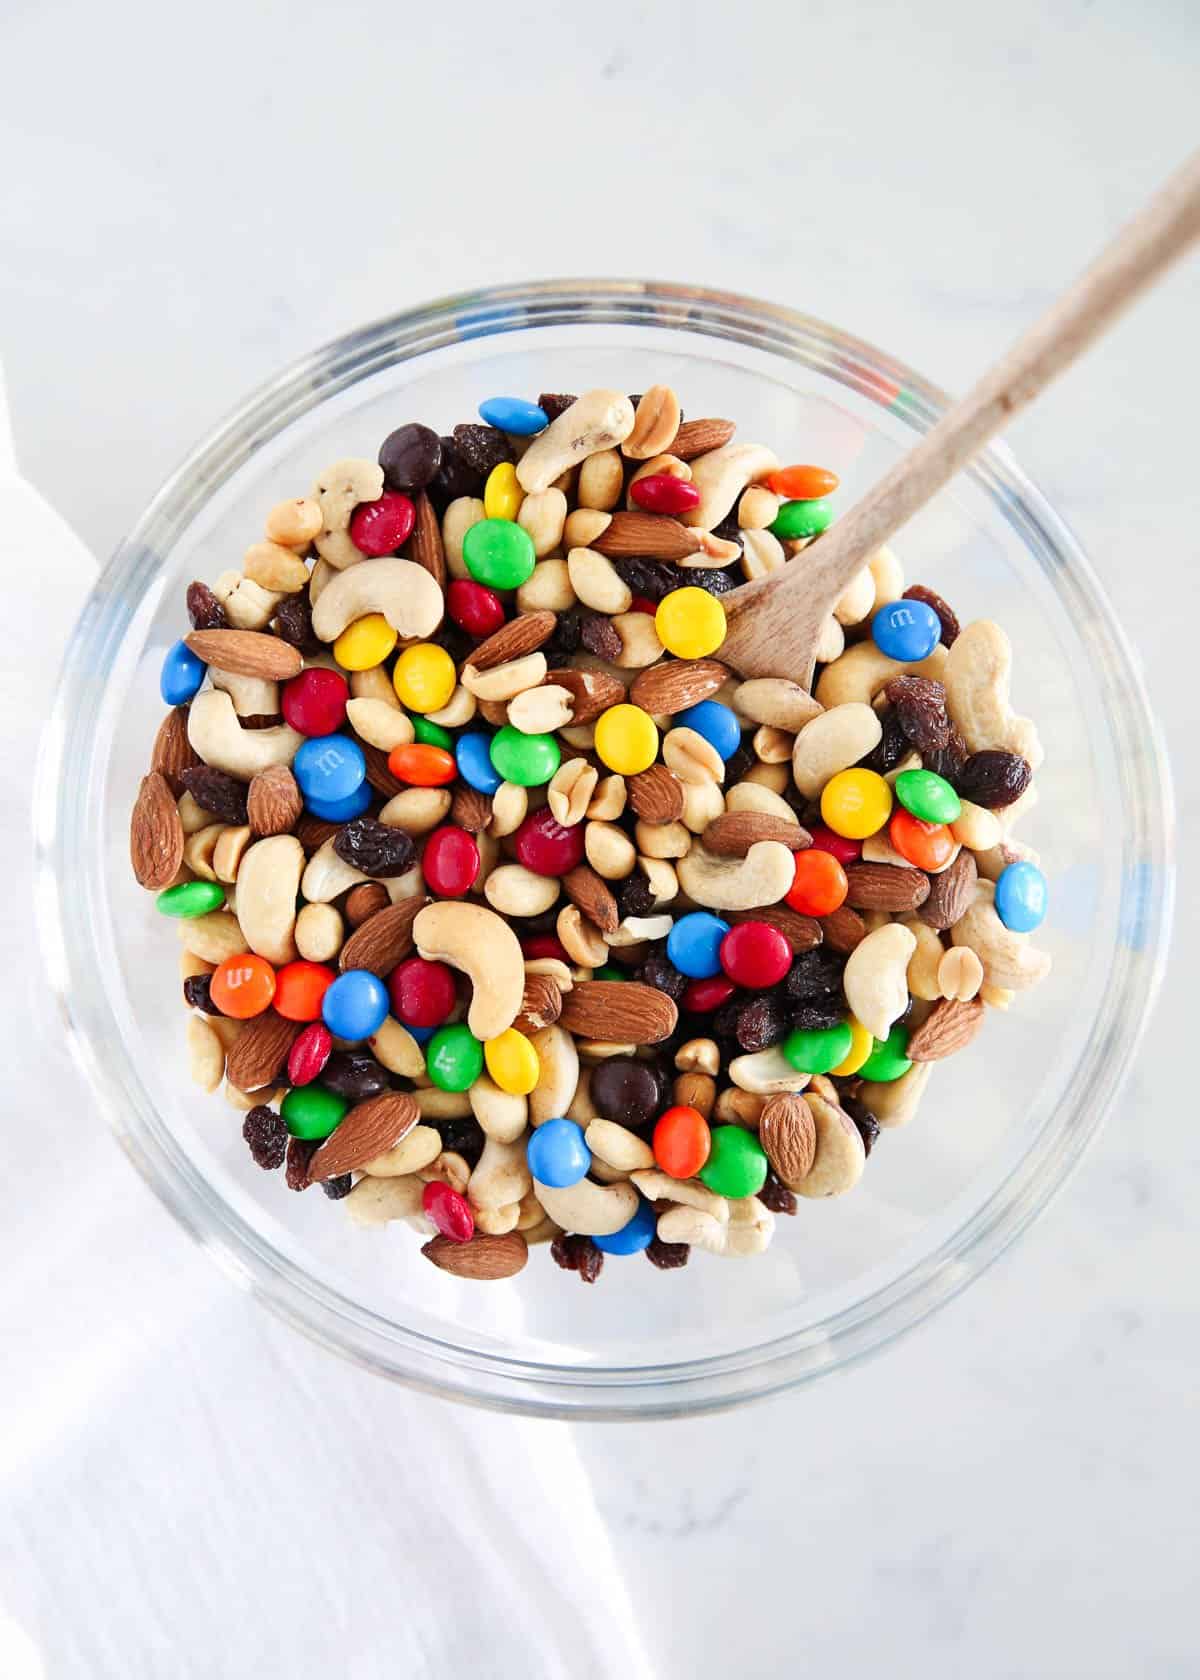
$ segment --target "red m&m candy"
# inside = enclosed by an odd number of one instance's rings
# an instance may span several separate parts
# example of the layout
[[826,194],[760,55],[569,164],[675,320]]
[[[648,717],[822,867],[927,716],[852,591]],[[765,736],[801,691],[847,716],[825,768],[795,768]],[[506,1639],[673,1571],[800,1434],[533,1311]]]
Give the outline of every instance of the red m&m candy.
[[451,620],[470,635],[479,638],[491,635],[505,622],[505,611],[501,598],[494,590],[471,579],[457,579],[449,584],[446,593],[446,607]]
[[537,874],[552,877],[561,877],[582,863],[584,855],[584,823],[563,826],[554,817],[547,806],[528,815],[514,834],[514,847],[518,860],[524,867]]
[[409,497],[399,492],[386,490],[375,502],[359,504],[352,515],[349,526],[350,539],[361,552],[374,558],[394,554],[411,534],[415,521],[415,506]]
[[697,507],[701,499],[699,490],[689,481],[677,478],[666,472],[646,476],[633,482],[630,487],[630,497],[641,508],[661,514],[676,515]]
[[406,1025],[420,1027],[437,1027],[447,1019],[455,1005],[456,991],[453,973],[446,964],[415,956],[407,959],[394,969],[388,982],[393,1012]]
[[811,828],[811,841],[812,849],[829,853],[844,866],[859,859],[862,852],[862,841],[842,836],[822,824],[817,824]]
[[461,898],[469,891],[479,873],[480,859],[477,843],[467,831],[454,825],[446,825],[435,830],[427,839],[421,861],[422,874],[430,890],[440,898]]
[[752,989],[764,989],[777,983],[787,975],[792,961],[791,947],[782,933],[765,923],[750,921],[734,925],[723,938],[719,950],[720,962],[726,974],[738,985]]
[[681,1001],[681,1008],[688,1013],[706,1013],[714,1011],[730,999],[736,989],[733,982],[723,974],[691,981],[686,988]]
[[345,721],[349,690],[347,680],[338,673],[321,667],[314,667],[302,671],[283,685],[280,702],[283,717],[290,727],[308,737],[319,737],[335,733]]

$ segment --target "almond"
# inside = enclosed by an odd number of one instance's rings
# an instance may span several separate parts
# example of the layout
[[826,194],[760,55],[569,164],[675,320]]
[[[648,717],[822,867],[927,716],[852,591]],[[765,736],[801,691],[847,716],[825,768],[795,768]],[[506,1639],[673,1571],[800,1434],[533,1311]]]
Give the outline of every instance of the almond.
[[294,832],[308,855],[312,855],[328,840],[337,834],[342,825],[321,819],[308,812],[304,812],[296,823]]
[[978,871],[974,854],[964,846],[954,860],[946,869],[931,878],[929,894],[918,910],[919,919],[939,932],[944,931],[960,919],[973,902]]
[[159,892],[170,885],[178,873],[183,861],[185,838],[176,800],[164,774],[155,769],[142,779],[131,816],[130,831],[130,853],[133,872],[138,883],[148,890]]
[[471,834],[476,834],[486,829],[491,820],[493,807],[491,796],[465,784],[458,787],[453,796],[449,821]]
[[366,969],[382,978],[389,974],[413,948],[412,928],[417,914],[427,901],[424,895],[418,894],[403,900],[373,915],[357,929],[343,945],[339,959],[339,967],[343,972],[353,969]]
[[546,683],[565,687],[572,694],[572,724],[579,725],[593,721],[611,706],[621,703],[626,697],[625,685],[608,672],[567,668],[556,668],[547,672]]
[[822,943],[821,924],[812,918],[795,911],[782,903],[743,911],[728,911],[723,914],[731,923],[758,922],[772,927],[784,934],[795,956]]
[[500,1235],[477,1234],[469,1242],[461,1243],[439,1235],[422,1246],[421,1253],[437,1267],[453,1275],[475,1281],[493,1281],[513,1277],[522,1270],[529,1258],[525,1236],[517,1230]]
[[188,738],[188,707],[178,706],[169,711],[162,720],[152,749],[150,769],[163,775],[177,799],[185,789],[180,777],[181,771],[199,764],[200,760]]
[[274,1083],[285,1065],[291,1046],[301,1030],[301,1025],[286,1019],[271,1008],[245,1023],[227,1055],[226,1078],[238,1091],[251,1092]]
[[617,901],[604,879],[587,865],[579,865],[561,877],[561,885],[567,896],[602,933],[615,933],[619,925],[620,917]]
[[429,573],[444,591],[446,583],[446,566],[444,549],[438,517],[426,491],[422,490],[413,497],[415,508],[415,521],[410,543],[410,557]]
[[759,1124],[759,1140],[776,1175],[787,1188],[794,1189],[806,1178],[812,1167],[816,1150],[816,1129],[812,1113],[803,1097],[797,1094],[778,1094],[769,1098],[761,1114]]
[[388,769],[388,753],[355,736],[363,753],[366,765],[366,779],[373,789],[389,799],[399,793],[407,790],[410,784],[400,780]]
[[729,420],[714,418],[703,418],[681,424],[672,444],[671,453],[679,460],[688,461],[730,442],[736,431],[736,424]]
[[539,649],[553,633],[556,625],[556,615],[547,609],[520,615],[507,622],[471,652],[469,663],[477,671],[481,672],[523,657]]
[[520,1011],[512,1024],[518,1032],[529,1035],[559,1020],[562,1008],[562,991],[550,975],[532,974],[527,972]]
[[303,799],[292,772],[286,765],[274,765],[256,774],[250,782],[247,798],[248,821],[255,837],[264,837],[290,833],[303,815]]
[[385,910],[389,904],[387,889],[380,881],[361,882],[350,890],[345,899],[344,914],[351,927],[357,929],[373,916]]
[[699,534],[669,516],[636,511],[618,511],[613,513],[610,523],[591,543],[591,549],[608,557],[638,557],[671,561],[682,559],[698,551],[702,546]]
[[638,818],[651,825],[661,825],[677,821],[682,815],[684,807],[684,792],[682,782],[663,764],[656,764],[627,778],[626,785],[628,801]]
[[930,894],[930,878],[920,869],[883,863],[858,862],[847,865],[845,870],[848,886],[845,903],[855,909],[881,910],[908,914],[916,910]]
[[819,925],[825,943],[838,954],[847,955],[854,950],[866,935],[866,925],[850,906],[843,905],[839,909],[820,919]]
[[660,663],[642,671],[631,687],[629,697],[631,701],[653,716],[675,714],[709,697],[722,687],[732,673],[719,661],[710,659],[688,660],[679,659]]
[[912,1062],[929,1062],[943,1059],[968,1045],[982,1028],[986,1008],[979,997],[966,1002],[944,999],[938,1002],[926,1020],[910,1037],[906,1052]]
[[660,1042],[668,1037],[677,1025],[678,1011],[673,1000],[655,987],[632,981],[581,981],[564,997],[560,1024],[579,1038],[627,1044],[648,1044]]
[[335,1177],[360,1167],[395,1146],[420,1121],[420,1111],[413,1095],[407,1092],[387,1092],[356,1104],[317,1150],[309,1164],[308,1179],[310,1183]]
[[752,845],[763,840],[776,840],[796,852],[811,846],[811,834],[800,825],[769,814],[750,811],[736,811],[722,814],[713,820],[704,831],[703,844],[708,851],[717,855],[744,858]]
[[289,680],[303,669],[303,659],[299,649],[270,634],[236,629],[191,631],[184,639],[187,646],[206,664],[228,672],[275,681]]

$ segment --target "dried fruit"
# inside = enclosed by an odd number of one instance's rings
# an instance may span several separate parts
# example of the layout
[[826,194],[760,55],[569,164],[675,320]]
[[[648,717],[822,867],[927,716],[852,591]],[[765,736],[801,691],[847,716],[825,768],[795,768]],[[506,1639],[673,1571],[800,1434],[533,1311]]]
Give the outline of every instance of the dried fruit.
[[603,1269],[604,1255],[588,1235],[564,1234],[555,1238],[550,1246],[551,1255],[557,1265],[564,1269],[577,1272],[584,1283],[594,1283]]
[[207,973],[188,976],[184,981],[182,987],[185,1004],[208,1015],[219,1015],[222,1013],[211,998],[211,975]]
[[636,874],[627,878],[621,885],[617,902],[620,919],[645,917],[652,913],[656,900],[648,879],[645,875]]
[[317,1141],[293,1137],[288,1141],[286,1156],[286,1182],[289,1189],[301,1192],[309,1186],[309,1167],[317,1148]]
[[243,1122],[242,1135],[256,1164],[264,1170],[276,1170],[282,1165],[288,1152],[288,1131],[282,1116],[267,1106],[259,1105],[250,1109]]
[[192,627],[198,630],[221,629],[227,627],[228,619],[224,606],[204,582],[195,579],[188,587],[186,594],[186,609]]
[[824,945],[797,955],[784,985],[788,997],[801,1002],[808,1002],[832,996],[841,997],[843,975],[845,964],[844,958],[835,950]]
[[772,993],[727,1006],[735,1010],[733,1034],[740,1049],[750,1054],[768,1048],[783,1041],[792,1025],[793,1008],[779,993]]
[[948,739],[945,747],[922,754],[924,767],[940,775],[957,788],[959,774],[969,755],[969,750],[959,730],[951,723]]
[[312,610],[307,594],[293,594],[285,597],[277,606],[274,621],[280,638],[290,645],[302,650],[317,646],[312,629]]
[[903,598],[920,601],[932,608],[939,620],[941,627],[940,642],[948,648],[952,646],[960,631],[960,624],[953,611],[939,594],[925,586],[917,584],[909,587],[904,591]]
[[342,861],[373,878],[391,878],[403,875],[411,868],[416,856],[415,843],[405,830],[384,824],[373,818],[363,816],[345,824],[334,837],[333,850]]
[[793,1007],[789,1023],[794,1028],[806,1031],[823,1031],[837,1026],[845,1019],[846,1009],[840,999],[831,997],[827,1000],[819,1000],[800,1004]]
[[160,891],[171,885],[183,861],[185,838],[176,800],[165,777],[156,770],[142,779],[131,817],[130,832],[130,858],[135,879],[147,890]]
[[663,1270],[677,1269],[687,1265],[690,1255],[690,1245],[681,1242],[677,1243],[664,1242],[655,1235],[644,1251],[647,1259],[657,1268]]
[[235,827],[246,825],[248,813],[247,804],[248,790],[246,785],[225,772],[201,763],[181,771],[181,779],[196,803],[220,821]]
[[486,424],[468,423],[455,426],[453,434],[453,443],[461,459],[472,469],[485,478],[497,464],[512,460],[512,450],[505,433]]
[[537,399],[537,404],[546,414],[551,423],[577,401],[576,395],[563,393],[541,393]]
[[910,675],[901,675],[888,682],[885,692],[902,731],[914,749],[923,755],[944,750],[949,742],[951,724],[947,711],[944,685],[934,680]]
[[638,976],[643,983],[664,993],[676,1003],[681,1000],[688,986],[687,977],[677,970],[661,950],[649,954],[642,966]]
[[320,1074],[321,1084],[353,1104],[381,1094],[390,1088],[389,1075],[372,1054],[360,1048],[332,1052]]
[[611,561],[614,570],[635,596],[641,596],[655,605],[674,589],[681,586],[681,574],[671,565],[631,556],[614,556]]
[[839,1096],[840,1106],[853,1122],[858,1130],[863,1143],[864,1153],[868,1158],[882,1128],[877,1118],[858,1097],[842,1092]]
[[584,647],[598,657],[612,662],[620,657],[623,646],[620,634],[606,613],[588,612],[583,615],[581,623],[581,640]]
[[335,1178],[327,1179],[321,1182],[321,1188],[324,1194],[331,1200],[339,1200],[348,1195],[353,1186],[353,1179],[350,1173],[345,1173]]
[[999,809],[1014,803],[1028,788],[1032,775],[1031,766],[1022,756],[1006,751],[987,749],[971,755],[958,771],[955,786],[961,796],[986,809]]
[[909,750],[909,743],[894,707],[888,706],[880,715],[879,719],[882,729],[880,741],[858,764],[859,768],[871,770],[880,775],[885,775],[895,768]]

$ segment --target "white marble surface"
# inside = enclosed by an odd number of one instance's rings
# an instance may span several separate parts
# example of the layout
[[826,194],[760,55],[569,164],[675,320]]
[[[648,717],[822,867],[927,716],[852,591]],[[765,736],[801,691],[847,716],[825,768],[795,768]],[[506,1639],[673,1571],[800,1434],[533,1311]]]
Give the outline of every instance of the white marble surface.
[[[241,1676],[528,1675],[921,1674],[928,1680],[1194,1674],[1197,1130],[1175,1072],[1193,1011],[1196,893],[1185,881],[1173,975],[1123,1102],[1067,1192],[1025,1241],[964,1297],[885,1356],[803,1395],[694,1425],[565,1428],[499,1422],[405,1395],[325,1356],[258,1312],[176,1230],[100,1130],[37,1005],[22,778],[34,755],[13,679],[2,695],[12,777],[0,791],[6,949],[6,1198],[0,1229],[0,1671],[7,1680],[241,1680]],[[915,5],[609,4],[600,11],[467,1],[426,15],[377,1],[333,9],[215,0],[186,14],[142,1],[16,3],[0,19],[6,94],[0,109],[0,337],[22,465],[95,549],[106,551],[182,451],[250,386],[316,342],[397,306],[482,281],[561,273],[643,273],[748,290],[837,320],[960,387],[1192,143],[1200,46],[1191,9],[1177,0]],[[1192,402],[1200,270],[1181,272],[1009,437],[1011,444],[1082,535],[1141,653],[1176,761],[1186,860],[1197,819],[1193,628],[1200,493]],[[578,1573],[556,1590],[541,1574],[564,1522],[580,1544]],[[344,1447],[322,1453],[332,1419],[344,1420]],[[44,654],[31,649],[27,680],[43,681]],[[6,596],[22,557],[3,557]],[[512,1517],[533,1540],[506,1545]],[[445,1468],[422,1463],[431,1437]]]

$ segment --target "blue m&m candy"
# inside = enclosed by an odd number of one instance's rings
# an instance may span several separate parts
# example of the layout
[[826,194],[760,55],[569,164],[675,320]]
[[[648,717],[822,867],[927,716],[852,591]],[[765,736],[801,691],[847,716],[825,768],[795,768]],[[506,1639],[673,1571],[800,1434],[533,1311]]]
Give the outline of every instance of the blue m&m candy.
[[877,611],[872,621],[872,636],[879,650],[888,657],[901,662],[919,662],[930,656],[941,638],[941,622],[931,606],[919,600],[901,599],[886,604]]
[[532,1132],[527,1144],[527,1163],[534,1180],[553,1188],[566,1188],[582,1180],[591,1166],[591,1154],[585,1142],[583,1130],[576,1122],[563,1118],[556,1118],[545,1122]]
[[543,409],[526,399],[502,396],[488,399],[481,403],[478,410],[481,417],[487,424],[514,435],[531,436],[543,431],[549,424],[549,418]]
[[359,1042],[378,1031],[389,1014],[389,996],[387,988],[377,976],[365,970],[351,970],[337,978],[324,993],[321,1006],[323,1023],[335,1037]]
[[675,725],[689,728],[699,733],[726,761],[738,749],[741,739],[741,728],[736,715],[730,707],[709,698],[685,709],[672,720]]
[[470,731],[459,736],[454,748],[458,773],[471,787],[490,796],[500,787],[503,779],[492,763],[490,753],[492,736],[480,731]]
[[614,1255],[629,1255],[641,1252],[647,1248],[656,1235],[657,1216],[653,1205],[642,1197],[632,1219],[616,1233],[593,1237],[593,1242],[604,1253]]
[[994,904],[997,915],[1005,927],[1012,931],[1027,933],[1037,929],[1046,915],[1048,891],[1046,879],[1040,869],[1030,862],[1018,861],[1007,866],[998,877],[995,888]]
[[306,740],[297,751],[292,766],[294,776],[307,802],[322,801],[327,805],[342,801],[358,793],[366,778],[365,757],[359,744],[343,734],[333,734]]
[[342,823],[350,821],[365,812],[371,803],[372,791],[369,783],[364,781],[356,791],[342,799],[331,800],[309,797],[306,801],[306,808],[311,814],[324,821]]
[[667,957],[676,969],[691,979],[703,979],[713,977],[721,972],[720,949],[724,937],[730,931],[729,924],[708,911],[695,911],[680,917],[675,923],[667,939]]
[[198,691],[204,679],[207,666],[182,640],[178,640],[168,650],[163,661],[160,678],[160,694],[164,703],[170,706],[176,706],[190,701]]

